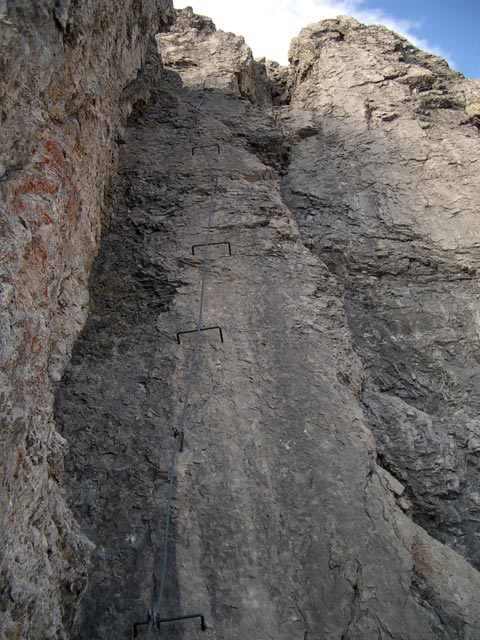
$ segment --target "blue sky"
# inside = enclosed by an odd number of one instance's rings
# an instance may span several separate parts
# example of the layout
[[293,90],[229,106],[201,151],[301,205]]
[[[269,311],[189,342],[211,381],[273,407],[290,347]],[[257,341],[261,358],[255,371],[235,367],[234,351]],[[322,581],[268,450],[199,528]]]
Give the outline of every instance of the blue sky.
[[252,48],[255,57],[264,56],[286,65],[289,42],[306,24],[341,14],[351,15],[368,24],[381,23],[402,34],[418,46],[446,58],[452,67],[470,77],[480,78],[480,0],[353,0],[239,0],[174,0],[175,7],[179,8],[189,5],[197,12],[211,17],[218,28],[244,36],[248,45]]

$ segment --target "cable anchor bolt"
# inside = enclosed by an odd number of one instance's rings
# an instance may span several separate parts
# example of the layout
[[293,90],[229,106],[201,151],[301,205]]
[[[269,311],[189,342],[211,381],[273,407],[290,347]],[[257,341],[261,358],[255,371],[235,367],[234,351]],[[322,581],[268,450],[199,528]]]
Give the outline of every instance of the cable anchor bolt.
[[183,453],[184,443],[184,431],[173,425],[172,430],[174,438],[180,437],[180,447],[179,451]]

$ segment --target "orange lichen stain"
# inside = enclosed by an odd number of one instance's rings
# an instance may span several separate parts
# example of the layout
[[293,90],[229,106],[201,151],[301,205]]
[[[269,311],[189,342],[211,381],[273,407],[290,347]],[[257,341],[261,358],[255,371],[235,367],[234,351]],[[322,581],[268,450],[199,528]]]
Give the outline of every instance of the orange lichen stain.
[[30,349],[32,353],[36,355],[40,354],[43,350],[43,346],[37,336],[32,336],[30,343]]
[[4,58],[6,59],[0,60],[0,72],[1,70],[4,74],[7,71],[10,65],[10,59],[8,58]]
[[[64,179],[71,185],[72,183],[69,170],[60,147],[55,143],[48,140],[45,144],[46,149],[50,156],[38,162],[37,161],[35,173],[25,180],[16,187],[13,194],[13,201],[12,211],[18,213],[25,210],[25,205],[22,201],[22,195],[54,196],[58,193],[61,187],[61,183],[58,178]],[[50,168],[56,176],[47,176],[45,169],[46,167]]]
[[38,246],[38,252],[40,255],[42,261],[44,262],[47,260],[48,256],[48,255],[44,249],[40,246]]
[[46,286],[43,292],[43,300],[40,304],[40,308],[46,309],[49,307],[49,303],[50,293],[47,286]]
[[71,213],[76,214],[74,213],[78,210],[79,202],[78,192],[76,191],[72,191],[69,195],[65,207],[65,211],[66,215],[70,214]]
[[22,201],[18,201],[18,203],[13,204],[11,208],[11,210],[14,214],[18,214],[25,211],[26,208],[24,203]]
[[23,452],[19,451],[17,458],[16,468],[13,474],[13,479],[18,481],[19,477],[19,470],[22,465],[24,465],[25,461],[25,457]]
[[47,252],[44,249],[35,239],[24,248],[23,259],[25,266],[20,269],[20,273],[27,273],[32,270],[40,270],[44,269],[48,256]]
[[421,573],[425,575],[431,572],[430,568],[423,558],[423,553],[420,548],[417,544],[413,549],[413,558],[415,565],[416,569]]
[[44,164],[49,166],[58,174],[67,180],[68,184],[72,185],[71,173],[67,162],[59,145],[54,141],[48,139],[45,143],[45,148],[51,157],[43,160]]
[[28,193],[40,195],[55,195],[59,190],[59,186],[55,184],[51,184],[44,180],[31,180],[24,185],[25,193]]
[[41,208],[39,201],[25,200],[30,196],[38,196],[59,202],[59,196],[63,205],[59,211],[63,210],[65,216],[77,212],[79,204],[79,196],[73,183],[70,165],[65,158],[59,144],[51,140],[46,140],[44,144],[47,155],[41,160],[37,162],[35,172],[14,188],[11,207],[13,213],[18,214],[28,211],[28,227],[33,232],[43,225],[58,223],[57,219],[51,208],[45,210],[45,206]]
[[44,181],[29,180],[28,182],[25,182],[18,187],[17,192],[19,194],[36,193],[43,192]]
[[415,542],[412,548],[412,555],[414,562],[416,571],[426,577],[430,576],[433,577],[442,578],[441,583],[445,585],[448,581],[448,575],[444,568],[438,563],[432,562],[431,549],[431,545],[419,544]]

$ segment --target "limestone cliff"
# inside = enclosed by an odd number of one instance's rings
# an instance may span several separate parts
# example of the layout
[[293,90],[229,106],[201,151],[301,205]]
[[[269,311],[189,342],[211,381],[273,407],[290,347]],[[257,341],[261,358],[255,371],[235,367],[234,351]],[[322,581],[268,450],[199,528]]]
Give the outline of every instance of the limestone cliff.
[[[91,274],[89,315],[56,391],[56,424],[69,444],[64,478],[69,504],[85,538],[81,538],[62,505],[62,537],[49,552],[50,562],[61,564],[65,547],[76,580],[87,540],[94,544],[88,583],[72,638],[128,638],[134,621],[144,620],[159,580],[172,431],[182,410],[192,344],[187,335],[179,346],[175,332],[195,327],[202,270],[202,252],[192,255],[192,245],[203,242],[214,182],[212,241],[230,243],[209,248],[204,325],[223,327],[224,343],[210,333],[201,340],[183,452],[179,456],[165,596],[162,606],[164,617],[201,610],[207,617],[207,632],[188,621],[168,626],[168,637],[259,640],[480,639],[478,548],[480,426],[478,420],[478,234],[479,84],[451,71],[442,60],[421,52],[390,31],[343,18],[308,26],[292,44],[289,68],[253,59],[242,38],[215,30],[213,22],[188,10],[177,12],[176,25],[156,39],[165,66],[154,86],[155,57],[127,95],[150,94],[150,103],[133,109],[121,139],[119,172],[107,194],[109,221]],[[96,245],[74,216],[63,225],[72,238],[61,269],[77,264],[70,304],[81,294]],[[60,372],[69,356],[69,344],[85,318],[86,298],[75,320],[56,289],[49,328],[69,319],[68,340],[55,370]],[[106,180],[88,183],[89,168],[99,148],[91,143],[89,160],[78,166],[79,153],[68,164],[99,212]],[[24,369],[17,368],[12,389],[30,399],[14,406],[31,410],[37,401],[50,425],[51,396],[42,388],[23,391]],[[6,637],[65,637],[44,610],[45,596],[34,595],[43,628],[35,633],[19,626]],[[48,254],[43,268],[32,264],[23,274],[36,294],[53,278]],[[26,531],[27,546],[38,528],[25,504],[26,488],[16,490],[23,520],[7,532]],[[59,592],[62,574],[42,574],[69,621],[74,599]],[[9,484],[31,469],[9,441],[4,448],[17,456]],[[13,359],[36,334],[5,340]],[[9,556],[7,578],[32,575],[39,565],[22,565],[23,575]],[[37,205],[21,191],[24,209],[7,211],[23,219]],[[31,318],[42,319],[42,297],[31,300]],[[60,463],[50,456],[49,472],[53,488]],[[7,621],[19,615],[7,590]],[[106,112],[102,123],[120,122],[119,111]],[[53,168],[62,180],[58,192],[69,189],[68,178]],[[118,51],[103,57],[116,70]],[[24,255],[10,237],[11,255]],[[44,490],[34,504],[49,504]],[[95,119],[94,143],[103,130]],[[194,148],[208,144],[206,157]],[[32,609],[20,613],[31,622]],[[1,185],[23,176],[12,174]]]
[[376,438],[381,463],[408,487],[412,516],[437,538],[451,545],[480,569],[479,433],[480,379],[479,286],[480,228],[477,220],[480,203],[478,162],[479,148],[480,81],[467,80],[450,70],[443,60],[419,51],[385,28],[363,26],[348,18],[307,27],[291,45],[292,106],[284,114],[287,131],[298,110],[310,110],[321,134],[293,144],[289,166],[283,181],[284,196],[299,224],[304,240],[318,253],[344,286],[346,311],[356,350],[367,374],[362,397],[370,427]]
[[121,127],[133,102],[148,95],[148,78],[136,78],[147,60],[147,47],[156,32],[171,23],[173,13],[170,0],[80,2],[40,0],[35,2],[15,1],[0,2],[0,206],[2,249],[0,261],[1,300],[1,362],[0,387],[2,430],[0,442],[1,477],[0,500],[2,517],[0,575],[1,612],[0,631],[1,638],[64,638],[71,621],[72,607],[82,592],[87,572],[88,541],[81,535],[66,507],[59,483],[65,442],[53,425],[53,391],[70,356],[71,346],[85,320],[88,303],[88,274],[98,249],[104,193],[115,169]]

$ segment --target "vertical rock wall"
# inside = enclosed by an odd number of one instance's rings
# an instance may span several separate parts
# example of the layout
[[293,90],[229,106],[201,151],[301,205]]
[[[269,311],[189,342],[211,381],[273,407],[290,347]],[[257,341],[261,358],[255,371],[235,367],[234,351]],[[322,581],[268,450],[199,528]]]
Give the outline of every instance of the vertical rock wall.
[[[318,253],[344,286],[348,320],[366,375],[363,398],[382,464],[408,487],[409,511],[426,529],[480,567],[480,468],[479,384],[480,380],[479,317],[480,199],[478,115],[480,111],[480,82],[451,71],[443,60],[420,51],[383,27],[366,27],[352,19],[342,18],[307,27],[291,45],[292,106],[283,110],[285,127],[292,141],[291,161],[283,181],[285,198],[296,215],[305,241]],[[298,133],[297,113],[307,109],[319,133]]]
[[2,309],[1,326],[1,364],[0,507],[2,511],[0,577],[1,638],[64,638],[71,623],[72,606],[85,586],[89,545],[71,518],[59,486],[65,442],[52,425],[53,389],[70,354],[72,344],[85,320],[88,302],[87,277],[99,243],[105,190],[115,170],[120,127],[132,103],[148,94],[148,82],[136,81],[153,35],[172,21],[173,14],[170,0],[81,2],[37,0],[0,3],[0,177],[1,251],[0,268]]
[[[404,111],[404,130],[394,140],[374,139],[374,117],[390,127],[398,117],[371,100],[368,110],[354,88],[382,85],[382,99],[391,81],[376,68],[383,60],[376,34],[347,19],[310,27],[294,47],[292,72],[268,64],[272,77],[261,86],[266,68],[253,61],[241,38],[215,31],[210,21],[186,11],[180,13],[177,27],[157,41],[168,65],[150,106],[133,114],[126,132],[119,177],[114,186],[112,224],[94,268],[91,314],[57,392],[57,419],[71,447],[67,462],[67,491],[77,519],[96,547],[91,575],[80,618],[79,638],[129,637],[132,621],[144,619],[159,575],[172,430],[181,410],[192,343],[176,344],[176,331],[194,328],[201,276],[201,256],[191,254],[191,245],[203,241],[211,180],[204,158],[196,153],[195,115],[201,118],[205,143],[221,147],[208,150],[217,181],[212,240],[232,242],[232,257],[219,246],[209,255],[204,324],[223,327],[225,343],[209,333],[202,339],[185,445],[178,464],[166,592],[161,612],[166,616],[203,610],[210,628],[203,633],[192,620],[168,628],[169,637],[226,640],[255,637],[263,640],[478,639],[480,577],[466,546],[462,550],[471,563],[413,522],[410,516],[415,490],[412,475],[396,473],[403,483],[382,466],[393,449],[381,436],[395,427],[394,409],[418,426],[433,416],[434,405],[376,386],[389,357],[381,342],[362,341],[361,321],[376,339],[380,334],[371,309],[355,312],[366,292],[377,295],[367,278],[383,256],[361,215],[381,218],[370,190],[377,185],[391,224],[381,241],[408,247],[416,270],[441,243],[441,229],[452,232],[447,214],[430,212],[437,227],[415,218],[414,197],[404,209],[407,179],[417,175],[420,160],[407,132],[417,131],[414,114]],[[466,101],[460,116],[470,154],[479,152],[467,105],[476,87],[450,75],[459,82]],[[340,64],[339,78],[327,93],[323,56]],[[404,102],[395,100],[403,89],[393,83],[395,108],[410,109],[408,82]],[[360,59],[358,74],[343,92],[342,81]],[[399,232],[412,228],[423,236],[418,246]],[[383,36],[413,56],[405,42],[381,29]],[[350,280],[357,246],[365,261]],[[377,144],[383,153],[374,166],[368,151]],[[451,171],[448,150],[436,172]],[[365,165],[371,187],[356,183]],[[450,73],[443,63],[427,58],[438,73]],[[371,136],[359,147],[355,127]],[[387,306],[381,295],[372,307],[378,314]],[[201,111],[196,105],[202,85],[206,87]],[[389,318],[412,323],[395,309]],[[396,171],[396,148],[406,155]],[[291,106],[271,107],[272,99],[285,104],[291,95]],[[405,433],[401,423],[395,432],[397,441]],[[373,413],[382,401],[389,411]],[[399,359],[398,371],[406,370],[406,360]],[[428,281],[420,271],[417,286]],[[418,71],[411,62],[406,75]],[[396,190],[387,186],[396,175]],[[417,375],[408,361],[410,379]]]

